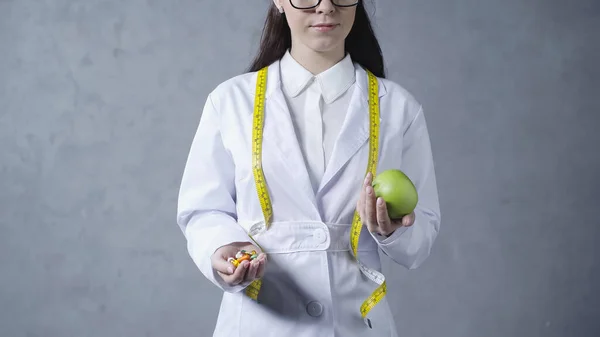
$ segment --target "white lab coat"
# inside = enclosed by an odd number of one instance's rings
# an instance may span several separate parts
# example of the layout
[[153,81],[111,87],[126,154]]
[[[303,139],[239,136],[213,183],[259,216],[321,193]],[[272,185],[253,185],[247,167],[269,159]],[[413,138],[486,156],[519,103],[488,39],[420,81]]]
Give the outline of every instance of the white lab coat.
[[[278,61],[269,66],[266,95],[263,152],[263,168],[273,207],[273,224],[269,230],[255,238],[269,256],[258,303],[246,296],[243,289],[247,284],[227,287],[211,267],[210,257],[218,247],[237,241],[251,241],[246,232],[264,218],[257,196],[251,165],[251,139],[256,73],[239,75],[219,85],[208,97],[189,154],[180,189],[177,220],[187,239],[190,256],[206,278],[224,292],[214,336],[272,337],[365,336],[390,337],[397,336],[394,320],[386,300],[381,301],[372,312],[372,329],[368,328],[360,317],[359,307],[376,286],[362,275],[349,251],[349,232],[353,214],[367,167],[369,134],[368,87],[367,74],[359,65],[355,65],[357,87],[351,100],[349,110],[317,193],[313,192],[281,87]],[[364,226],[359,245],[359,257],[370,267],[381,271],[379,249],[400,265],[410,269],[418,267],[429,255],[440,227],[440,213],[432,153],[424,115],[420,104],[404,89],[390,80],[378,79],[380,94],[380,153],[378,171],[394,168],[402,169],[415,184],[419,195],[415,222],[412,227],[400,229],[386,239],[368,232]]]

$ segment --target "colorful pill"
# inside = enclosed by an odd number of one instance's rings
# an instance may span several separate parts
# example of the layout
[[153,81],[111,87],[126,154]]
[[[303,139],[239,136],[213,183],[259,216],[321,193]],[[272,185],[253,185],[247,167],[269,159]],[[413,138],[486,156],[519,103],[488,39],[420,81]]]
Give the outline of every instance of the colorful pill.
[[244,254],[244,255],[238,258],[237,260],[240,262],[246,260],[248,260],[248,262],[251,258],[252,257],[248,254]]
[[231,257],[229,259],[228,257],[228,262],[232,263],[236,268],[239,264],[239,261],[238,261],[235,259]]

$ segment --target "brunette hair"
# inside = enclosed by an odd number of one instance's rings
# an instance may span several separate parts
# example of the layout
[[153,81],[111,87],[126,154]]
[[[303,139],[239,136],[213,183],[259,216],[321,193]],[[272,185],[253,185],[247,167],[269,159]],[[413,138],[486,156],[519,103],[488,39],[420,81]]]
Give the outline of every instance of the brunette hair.
[[[376,76],[381,78],[385,78],[384,62],[382,52],[362,0],[357,5],[354,24],[345,41],[345,49],[350,55],[354,61],[370,71]],[[272,3],[267,15],[262,33],[261,40],[258,52],[247,71],[252,72],[257,71],[271,64],[284,56],[286,51],[291,48],[291,32],[284,14],[279,13],[277,7]]]

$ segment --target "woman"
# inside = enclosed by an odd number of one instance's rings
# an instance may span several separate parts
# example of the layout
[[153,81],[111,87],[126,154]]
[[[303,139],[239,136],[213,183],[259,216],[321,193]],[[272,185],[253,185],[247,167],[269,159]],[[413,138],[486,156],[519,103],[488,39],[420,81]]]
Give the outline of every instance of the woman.
[[[187,239],[189,253],[205,277],[224,292],[214,336],[312,336],[396,336],[395,324],[385,297],[377,296],[377,304],[362,311],[363,303],[384,286],[364,276],[380,270],[379,250],[404,267],[411,269],[420,265],[429,254],[440,227],[440,211],[429,137],[421,105],[398,84],[385,79],[380,49],[362,2],[354,0],[274,0],[267,19],[259,53],[248,73],[227,80],[210,93],[191,147],[181,184],[177,220]],[[364,174],[370,161],[377,165],[370,172],[400,169],[412,180],[420,199],[413,213],[390,220],[384,200],[376,198],[372,186],[373,174]],[[240,250],[257,251],[259,256],[237,265],[231,260]],[[358,239],[358,248],[351,243]]]

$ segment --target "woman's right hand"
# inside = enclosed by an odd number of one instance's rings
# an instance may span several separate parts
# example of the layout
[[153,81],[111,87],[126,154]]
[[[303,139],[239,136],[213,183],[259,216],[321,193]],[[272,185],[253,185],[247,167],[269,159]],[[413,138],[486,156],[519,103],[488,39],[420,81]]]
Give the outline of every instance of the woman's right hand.
[[[238,242],[223,246],[216,250],[211,259],[212,266],[222,278],[227,285],[233,286],[252,281],[261,278],[264,274],[266,259],[266,255],[261,252],[259,248],[248,242]],[[243,261],[236,267],[227,259],[231,257],[235,258],[236,253],[241,250],[244,250],[248,252],[254,250],[259,253],[258,257],[252,261]]]

